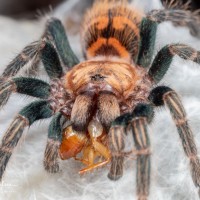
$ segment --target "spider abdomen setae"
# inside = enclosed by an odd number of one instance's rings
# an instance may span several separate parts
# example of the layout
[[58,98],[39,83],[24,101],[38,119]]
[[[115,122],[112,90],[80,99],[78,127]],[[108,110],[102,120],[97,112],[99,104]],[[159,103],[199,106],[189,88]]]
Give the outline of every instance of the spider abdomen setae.
[[139,46],[140,36],[139,28],[142,18],[143,13],[140,12],[133,8],[129,8],[126,4],[121,2],[120,3],[114,2],[106,3],[99,2],[94,5],[93,8],[86,13],[84,21],[81,32],[81,38],[83,48],[83,52],[86,58],[89,59],[99,56],[111,57],[115,56],[126,60],[130,63],[136,59],[139,50]]
[[[0,80],[0,105],[4,106],[12,92],[16,92],[40,98],[22,109],[15,118],[3,138],[0,148],[0,178],[2,178],[8,162],[23,133],[24,128],[31,125],[37,120],[53,117],[48,130],[48,138],[44,158],[44,169],[51,173],[59,172],[59,159],[68,159],[72,157],[86,166],[78,172],[81,174],[103,166],[110,163],[110,170],[108,177],[113,180],[119,179],[123,174],[123,164],[125,155],[135,152],[137,158],[137,195],[139,200],[145,200],[149,197],[151,156],[150,143],[147,128],[154,115],[154,107],[164,105],[169,108],[172,117],[176,125],[183,145],[183,149],[190,162],[192,176],[195,186],[200,187],[200,164],[195,143],[183,106],[176,92],[167,86],[157,86],[167,71],[171,64],[173,57],[177,56],[200,64],[200,52],[184,44],[169,44],[162,48],[153,59],[153,54],[158,23],[165,21],[171,21],[178,24],[177,19],[182,20],[182,24],[192,27],[199,23],[199,18],[189,11],[185,11],[174,9],[154,10],[146,15],[133,8],[125,1],[116,1],[102,0],[96,2],[86,15],[81,32],[81,40],[86,61],[80,62],[70,47],[64,28],[58,19],[52,18],[47,22],[45,31],[40,40],[30,44],[5,68]],[[32,68],[37,68],[40,59],[51,80],[50,84],[35,78],[23,77],[15,77],[18,73],[28,62],[32,60]],[[125,151],[126,144],[125,137],[131,133],[135,146],[135,150],[129,152]]]

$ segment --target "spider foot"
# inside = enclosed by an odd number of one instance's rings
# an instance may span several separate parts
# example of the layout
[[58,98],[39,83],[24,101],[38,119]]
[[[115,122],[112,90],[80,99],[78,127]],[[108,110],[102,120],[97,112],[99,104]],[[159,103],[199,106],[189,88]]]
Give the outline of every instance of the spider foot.
[[59,168],[59,164],[57,163],[51,163],[44,161],[43,164],[46,171],[50,173],[56,173],[60,171]]
[[58,141],[52,140],[54,139],[49,139],[47,143],[46,149],[45,152],[43,164],[46,171],[50,173],[55,173],[59,172],[59,168],[58,159],[59,156],[58,151],[60,144],[60,142]]
[[199,187],[199,193],[200,191],[200,162],[199,158],[195,157],[193,158],[191,158],[190,161],[191,168],[192,178],[194,183],[196,187]]
[[112,156],[111,162],[111,166],[110,171],[108,174],[108,178],[111,180],[115,181],[119,179],[123,176],[123,165],[124,157],[122,156]]
[[11,157],[11,153],[9,152],[4,151],[3,148],[0,148],[0,181],[1,181],[5,170],[10,157]]

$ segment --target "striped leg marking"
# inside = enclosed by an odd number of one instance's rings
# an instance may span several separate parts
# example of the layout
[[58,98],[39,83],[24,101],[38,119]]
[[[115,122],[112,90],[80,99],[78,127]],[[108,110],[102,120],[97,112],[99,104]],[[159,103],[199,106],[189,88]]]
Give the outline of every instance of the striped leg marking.
[[183,106],[178,96],[175,91],[174,91],[170,88],[163,86],[162,86],[155,88],[151,93],[149,99],[157,106],[165,105],[165,106],[169,108],[172,117],[176,125],[177,129],[178,132],[182,142],[184,152],[189,159],[190,163],[192,178],[194,183],[196,187],[200,187],[200,161],[197,155],[197,149],[192,131],[188,123],[187,117]]
[[[125,127],[123,124],[117,125],[118,124],[113,124],[110,129],[109,134],[109,140],[111,155],[111,167],[108,176],[109,179],[113,180],[117,180],[121,178],[123,174],[123,169],[124,157],[122,153],[124,146]],[[118,120],[120,118],[119,116]]]
[[[200,30],[199,26],[200,24],[200,20],[199,13],[197,12],[192,12],[188,10],[186,10],[182,9],[179,5],[179,7],[160,10],[152,10],[148,15],[147,13],[147,18],[155,22],[160,23],[164,22],[165,21],[170,21],[176,25],[177,26],[184,26],[189,28],[192,35],[197,36],[195,37],[200,37]],[[178,1],[172,1],[175,2],[180,2]]]
[[151,170],[150,172],[151,166],[150,157],[151,153],[150,148],[150,141],[147,129],[148,124],[152,121],[154,114],[152,106],[149,104],[138,104],[134,110],[133,113],[133,117],[130,123],[131,125],[134,140],[136,148],[137,154],[137,192],[138,200],[147,200],[148,198],[150,187],[150,176]]
[[28,70],[33,71],[37,71],[40,59],[42,60],[45,69],[47,73],[51,79],[56,78],[60,78],[64,74],[63,72],[62,65],[68,69],[79,63],[79,61],[76,56],[73,52],[68,41],[64,28],[61,23],[58,19],[53,18],[48,21],[46,25],[46,29],[41,39],[26,46],[7,66],[1,76],[1,79],[7,79],[17,75],[20,70],[26,65],[31,62],[31,65]]
[[24,129],[28,124],[28,120],[22,116],[20,115],[18,115],[13,121],[10,126],[8,130],[6,132],[2,140],[2,143],[0,147],[0,181],[1,181],[8,162],[11,156],[13,151],[22,135]]
[[149,194],[150,182],[150,143],[147,131],[147,120],[144,118],[140,118],[132,121],[131,124],[133,132],[134,142],[135,140],[136,149],[138,153],[137,158],[137,190],[138,200],[146,200]]
[[30,126],[31,124],[37,120],[51,117],[53,113],[47,101],[36,101],[23,108],[15,118],[8,129],[3,138],[2,142],[0,146],[0,181],[1,181],[5,170],[13,151],[17,145],[22,135],[23,131],[26,126]]
[[38,59],[39,53],[41,49],[45,46],[45,42],[43,41],[36,41],[26,46],[12,61],[8,64],[3,73],[1,77],[5,79],[15,76],[25,65],[31,61],[32,61],[32,65],[30,68],[32,69],[34,65],[37,68],[36,66],[39,64]]
[[185,111],[179,98],[175,92],[170,92],[166,94],[163,97],[165,104],[170,110],[172,116],[176,125],[178,132],[182,141],[183,148],[190,161],[192,176],[194,182],[196,186],[200,187],[200,162],[198,157],[197,156],[197,147],[196,147],[194,139],[193,134],[187,120]]
[[148,74],[152,79],[156,83],[157,83],[163,78],[170,66],[172,62],[174,56],[176,56],[176,55],[185,60],[190,60],[198,64],[200,64],[200,52],[193,48],[184,44],[169,44],[171,45],[167,45],[160,50],[156,56],[154,60],[150,69],[149,70]]
[[151,121],[153,117],[153,107],[149,104],[138,104],[134,110],[131,114],[126,114],[119,117],[112,123],[111,128],[109,134],[110,142],[109,140],[110,145],[111,155],[111,167],[108,176],[111,180],[118,180],[123,174],[123,166],[124,156],[123,152],[125,145],[125,138],[127,133],[126,130],[128,128],[131,130],[135,144],[136,149],[137,161],[137,192],[138,200],[147,200],[149,194],[150,182],[150,142],[147,131],[147,126]]

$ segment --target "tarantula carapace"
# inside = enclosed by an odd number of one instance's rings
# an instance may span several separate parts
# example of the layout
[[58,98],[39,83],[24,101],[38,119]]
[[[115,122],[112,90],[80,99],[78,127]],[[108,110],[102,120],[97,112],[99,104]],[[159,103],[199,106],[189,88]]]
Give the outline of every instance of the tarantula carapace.
[[[31,125],[37,120],[53,117],[49,127],[48,139],[44,157],[44,168],[49,172],[54,173],[59,170],[58,158],[65,159],[73,157],[87,166],[79,171],[83,173],[110,163],[110,170],[108,177],[113,180],[119,179],[123,173],[123,165],[126,143],[125,138],[128,134],[132,134],[135,145],[135,150],[137,166],[137,191],[138,199],[143,200],[148,198],[150,183],[150,143],[147,128],[154,116],[153,107],[164,105],[168,107],[177,127],[185,153],[189,158],[192,176],[195,185],[200,188],[200,165],[196,145],[181,102],[175,91],[168,87],[157,85],[169,68],[174,56],[178,56],[183,59],[192,61],[200,64],[200,52],[184,44],[173,44],[167,45],[160,50],[152,61],[157,27],[158,24],[164,21],[169,21],[194,27],[198,17],[189,12],[175,9],[153,10],[145,16],[135,9],[130,7],[126,1],[115,1],[103,0],[95,3],[93,7],[87,12],[81,31],[83,50],[86,61],[80,62],[71,49],[62,24],[58,19],[52,18],[47,22],[45,32],[40,40],[29,45],[7,66],[1,77],[0,90],[0,104],[4,105],[13,91],[42,99],[34,102],[23,108],[18,114],[3,137],[0,149],[0,177],[2,177],[10,157],[20,138],[25,127]],[[35,78],[15,76],[31,60],[31,69],[36,69],[40,59],[51,80],[50,84]]]

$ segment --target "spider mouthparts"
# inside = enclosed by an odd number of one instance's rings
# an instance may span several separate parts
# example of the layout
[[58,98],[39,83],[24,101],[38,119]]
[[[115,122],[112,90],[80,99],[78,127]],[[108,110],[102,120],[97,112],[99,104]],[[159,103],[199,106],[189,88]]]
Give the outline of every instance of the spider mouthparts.
[[88,131],[91,138],[96,138],[102,135],[103,131],[103,127],[101,123],[99,121],[95,120],[91,120],[88,126]]

